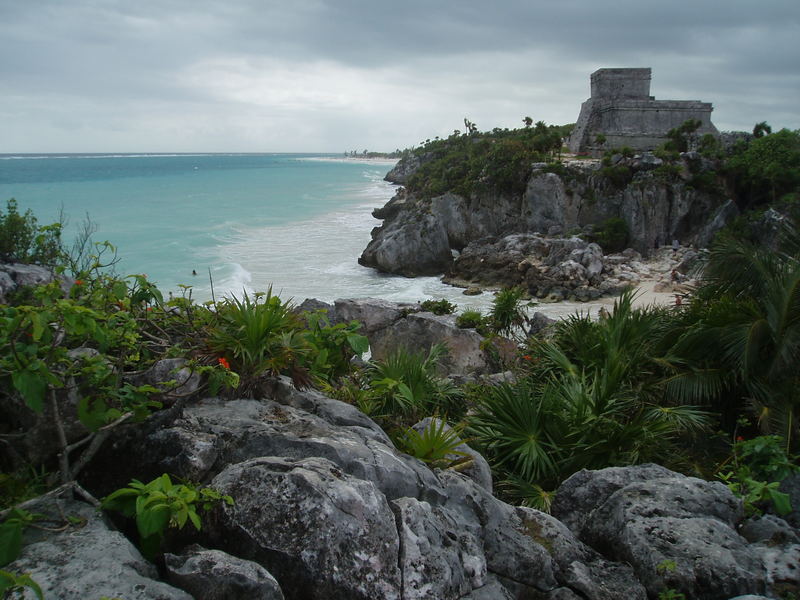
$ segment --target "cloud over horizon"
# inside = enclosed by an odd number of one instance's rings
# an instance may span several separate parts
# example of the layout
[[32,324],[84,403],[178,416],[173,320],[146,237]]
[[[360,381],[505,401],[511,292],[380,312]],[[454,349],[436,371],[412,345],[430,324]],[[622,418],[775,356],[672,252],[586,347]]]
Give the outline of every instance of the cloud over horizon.
[[467,116],[482,129],[520,126],[524,115],[556,124],[573,122],[589,92],[589,74],[600,67],[653,67],[651,94],[660,99],[696,99],[714,103],[712,119],[720,130],[747,129],[765,119],[774,127],[800,128],[797,100],[800,95],[800,10],[793,1],[777,0],[757,5],[745,0],[722,3],[677,2],[652,4],[622,0],[611,7],[586,0],[568,0],[558,3],[503,0],[492,6],[471,0],[391,4],[359,0],[233,1],[229,3],[181,0],[128,2],[83,0],[22,2],[0,0],[0,125],[0,152],[211,151],[297,151],[392,150],[451,133]]

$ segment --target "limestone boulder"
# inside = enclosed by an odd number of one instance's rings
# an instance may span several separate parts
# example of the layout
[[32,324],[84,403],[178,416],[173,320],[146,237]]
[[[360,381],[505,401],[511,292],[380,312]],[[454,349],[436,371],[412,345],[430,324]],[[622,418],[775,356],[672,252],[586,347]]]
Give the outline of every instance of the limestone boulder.
[[[335,424],[306,410],[271,400],[226,400],[207,398],[184,408],[180,416],[171,422],[124,441],[117,440],[105,451],[102,462],[116,465],[115,476],[100,493],[105,494],[133,478],[150,480],[164,472],[197,481],[207,481],[229,465],[259,457],[280,457],[296,460],[317,457],[331,461],[343,472],[372,482],[390,499],[406,496],[433,499],[440,497],[443,493],[433,473],[421,462],[397,451],[385,433],[360,412],[361,418],[347,418],[349,405],[328,399],[330,404],[339,404],[346,420]],[[319,412],[332,420],[339,418],[334,409],[328,408]],[[300,392],[293,402],[309,396],[308,392]],[[135,454],[137,458],[135,466],[130,466],[130,456]]]
[[441,507],[418,501],[414,498],[402,498],[393,501],[392,506],[397,520],[403,588],[402,600],[434,599],[458,599],[468,594],[475,588],[482,588],[488,583],[487,565],[480,538],[472,531],[464,529],[455,515]]
[[145,560],[133,544],[106,521],[105,517],[92,506],[72,497],[71,488],[65,487],[21,505],[24,510],[42,515],[35,527],[25,528],[21,555],[2,569],[16,573],[28,573],[41,588],[45,598],[124,598],[128,600],[192,600],[193,596],[160,580],[155,565]]
[[56,275],[51,269],[37,265],[17,263],[0,263],[0,304],[9,303],[12,294],[26,287],[34,287],[58,281],[63,292],[67,294],[74,283],[72,278],[62,275]]
[[218,546],[266,566],[277,579],[287,597],[314,600],[371,600],[378,597],[392,600],[401,598],[398,537],[393,514],[384,495],[370,482],[347,475],[330,461],[320,458],[296,460],[262,456],[229,466],[212,481],[213,487],[235,498],[234,506],[222,505],[217,522],[204,534]]
[[628,600],[645,600],[647,596],[646,590],[637,580],[632,568],[626,564],[611,562],[578,540],[566,526],[550,515],[530,508],[518,507],[516,510],[524,528],[533,539],[547,550],[552,557],[557,580],[569,589],[580,593],[582,598],[593,600],[617,600],[621,598]]
[[484,373],[490,371],[490,358],[482,346],[484,339],[476,330],[459,328],[455,323],[456,318],[452,315],[437,315],[423,312],[409,315],[397,321],[390,326],[372,334],[370,341],[373,359],[381,360],[397,349],[402,348],[413,352],[423,351],[427,352],[434,344],[442,343],[449,349],[448,355],[440,360],[440,373],[448,374]]
[[195,598],[206,600],[239,600],[243,598],[250,600],[284,600],[283,594],[275,578],[265,569],[257,563],[239,558],[218,550],[209,550],[197,545],[193,545],[184,550],[180,555],[168,553],[163,557],[168,581],[172,584],[191,594]]
[[[597,471],[596,481],[592,472],[581,472],[569,479],[559,491],[554,513],[580,533],[578,538],[612,560],[629,563],[650,595],[654,596],[669,587],[692,598],[725,598],[746,593],[762,593],[766,591],[767,577],[760,557],[735,530],[743,516],[742,504],[723,484],[686,477],[646,465],[641,467]],[[569,501],[567,489],[576,493],[583,500]],[[574,514],[578,505],[583,514]],[[564,510],[569,503],[573,509]],[[594,498],[587,497],[594,491]]]
[[368,337],[377,331],[387,328],[406,314],[417,309],[416,304],[397,303],[375,298],[361,298],[357,299],[336,299],[335,306],[337,321],[342,322],[359,321],[363,326],[360,333]]
[[411,208],[400,211],[394,219],[386,221],[383,226],[374,230],[372,239],[358,259],[360,265],[371,267],[383,272],[407,276],[434,275],[444,272],[452,260],[446,225],[419,203]]
[[583,537],[584,528],[592,512],[608,499],[613,493],[631,483],[671,477],[673,473],[660,465],[646,464],[629,467],[612,467],[596,471],[582,470],[574,474],[561,484],[552,503],[552,514],[569,528],[579,539]]

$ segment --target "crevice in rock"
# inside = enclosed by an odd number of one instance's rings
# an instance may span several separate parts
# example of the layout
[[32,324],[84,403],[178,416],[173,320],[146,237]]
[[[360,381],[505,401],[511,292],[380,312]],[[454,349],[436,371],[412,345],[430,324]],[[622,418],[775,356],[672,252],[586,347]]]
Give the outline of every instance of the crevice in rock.
[[405,583],[403,566],[405,550],[401,533],[403,527],[401,515],[401,512],[394,502],[393,500],[388,502],[389,507],[393,514],[395,519],[395,524],[396,536],[398,544],[398,568],[400,587],[400,600],[405,600]]

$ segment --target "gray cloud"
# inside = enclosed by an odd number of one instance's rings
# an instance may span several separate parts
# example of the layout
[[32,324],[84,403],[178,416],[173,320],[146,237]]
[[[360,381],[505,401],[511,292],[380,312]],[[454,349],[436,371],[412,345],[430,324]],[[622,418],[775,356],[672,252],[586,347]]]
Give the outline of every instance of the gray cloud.
[[652,66],[652,92],[657,98],[699,99],[715,103],[714,122],[722,129],[750,128],[755,121],[767,120],[776,127],[800,128],[797,103],[800,92],[800,13],[794,0],[773,0],[756,5],[749,0],[655,3],[623,0],[610,4],[580,0],[555,2],[447,0],[392,3],[362,0],[320,0],[144,1],[88,0],[20,2],[0,0],[0,151],[339,151],[356,148],[393,149],[452,132],[467,115],[482,128],[518,126],[525,115],[553,123],[573,122],[589,92],[588,75],[603,66]]

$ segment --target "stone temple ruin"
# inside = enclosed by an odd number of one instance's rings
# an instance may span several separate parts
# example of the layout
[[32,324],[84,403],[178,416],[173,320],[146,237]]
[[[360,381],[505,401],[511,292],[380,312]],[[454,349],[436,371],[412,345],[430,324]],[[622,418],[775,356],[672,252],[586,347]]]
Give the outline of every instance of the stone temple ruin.
[[576,153],[586,153],[596,156],[608,149],[627,146],[637,151],[653,150],[665,141],[667,132],[690,119],[695,119],[702,122],[697,134],[720,134],[711,122],[712,103],[697,101],[655,100],[650,94],[651,68],[602,68],[591,74],[591,97],[582,104],[580,114],[568,143],[570,151]]

